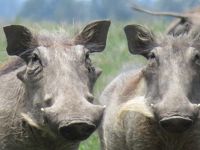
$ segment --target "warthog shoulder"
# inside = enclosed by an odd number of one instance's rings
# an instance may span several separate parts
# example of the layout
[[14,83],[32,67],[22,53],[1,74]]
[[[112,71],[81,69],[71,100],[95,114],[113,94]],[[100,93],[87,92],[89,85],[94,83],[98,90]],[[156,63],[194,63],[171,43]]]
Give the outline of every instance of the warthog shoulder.
[[136,96],[137,95],[142,95],[143,92],[145,88],[144,83],[143,74],[141,70],[136,70],[138,71],[133,70],[135,71],[131,71],[123,73],[122,73],[113,80],[105,89],[102,94],[100,98],[100,102],[101,104],[106,105],[110,102],[109,101],[114,99],[117,97],[121,97],[117,99],[120,100],[120,103],[126,101],[132,97]]

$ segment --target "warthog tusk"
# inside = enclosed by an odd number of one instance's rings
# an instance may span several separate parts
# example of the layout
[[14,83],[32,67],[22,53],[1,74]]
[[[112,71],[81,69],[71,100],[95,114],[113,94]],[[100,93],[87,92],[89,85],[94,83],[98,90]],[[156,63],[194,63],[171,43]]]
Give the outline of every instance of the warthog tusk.
[[41,108],[41,111],[44,112],[44,108]]
[[21,113],[21,115],[24,121],[26,121],[30,126],[35,127],[35,128],[43,131],[48,134],[52,137],[55,138],[56,136],[52,131],[47,129],[42,126],[41,127],[33,117],[32,119],[32,116],[26,113]]
[[197,107],[200,108],[200,104],[197,104]]
[[22,118],[23,116],[24,121],[25,121],[31,126],[41,130],[41,128],[38,124],[29,114],[25,113],[21,113]]

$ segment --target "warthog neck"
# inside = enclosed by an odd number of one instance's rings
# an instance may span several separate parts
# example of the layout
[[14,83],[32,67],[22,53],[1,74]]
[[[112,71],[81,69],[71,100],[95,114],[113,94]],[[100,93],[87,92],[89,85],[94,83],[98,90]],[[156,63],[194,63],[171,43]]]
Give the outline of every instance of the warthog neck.
[[72,150],[77,150],[79,145],[79,142],[70,142],[58,137],[52,138],[54,137],[49,137],[49,135],[42,132],[42,131],[29,127],[31,126],[25,125],[24,124],[24,129],[21,135],[9,135],[3,139],[4,142],[1,141],[0,147],[1,145],[1,150],[42,150],[67,150],[65,149]]

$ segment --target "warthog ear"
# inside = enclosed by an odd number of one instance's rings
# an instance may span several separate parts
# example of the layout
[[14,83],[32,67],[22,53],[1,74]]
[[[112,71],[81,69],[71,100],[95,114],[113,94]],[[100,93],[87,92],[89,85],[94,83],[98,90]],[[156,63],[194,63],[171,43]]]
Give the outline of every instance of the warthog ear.
[[7,51],[8,55],[15,55],[19,56],[23,58],[26,58],[31,51],[36,47],[37,43],[35,39],[34,39],[32,34],[30,30],[23,26],[19,25],[10,25],[10,26],[3,27],[4,31],[7,41]]
[[111,22],[107,20],[101,20],[103,21],[99,21],[93,22],[89,24],[81,31],[79,35],[77,35],[74,41],[75,41],[75,44],[79,44],[83,45],[91,51],[89,52],[100,52],[104,50],[106,45],[107,35],[109,27]]
[[124,27],[124,30],[127,38],[129,51],[133,54],[138,54],[142,55],[147,58],[149,53],[156,45],[156,44],[153,33],[144,27],[141,27],[143,26],[132,24],[134,25],[128,25]]

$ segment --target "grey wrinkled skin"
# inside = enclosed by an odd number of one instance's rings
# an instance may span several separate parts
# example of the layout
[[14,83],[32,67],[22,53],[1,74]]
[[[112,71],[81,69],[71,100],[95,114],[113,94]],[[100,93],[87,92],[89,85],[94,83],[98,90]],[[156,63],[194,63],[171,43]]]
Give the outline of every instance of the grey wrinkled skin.
[[[129,50],[132,54],[141,54],[149,60],[146,66],[138,70],[134,70],[122,73],[107,86],[101,96],[100,101],[102,105],[106,105],[106,109],[100,129],[100,133],[102,150],[200,150],[200,124],[199,109],[200,97],[199,93],[200,87],[200,61],[199,57],[200,53],[199,40],[199,34],[200,30],[186,34],[178,36],[167,35],[161,38],[157,38],[149,31],[145,28],[139,25],[129,25],[125,27],[125,31],[128,42]],[[163,125],[163,120],[166,121],[166,118],[174,124]],[[173,120],[178,121],[184,121],[179,124]],[[185,124],[189,120],[192,124]]]
[[95,82],[101,71],[93,66],[89,57],[90,53],[103,51],[106,45],[107,33],[110,25],[110,21],[103,20],[94,22],[87,25],[76,37],[71,40],[67,39],[65,33],[49,34],[35,34],[25,27],[20,25],[12,25],[3,28],[7,39],[7,51],[10,56],[15,56],[0,69],[0,150],[77,150],[80,142],[88,138],[98,126],[101,120],[104,109],[102,106],[92,104],[93,98],[92,92]]

